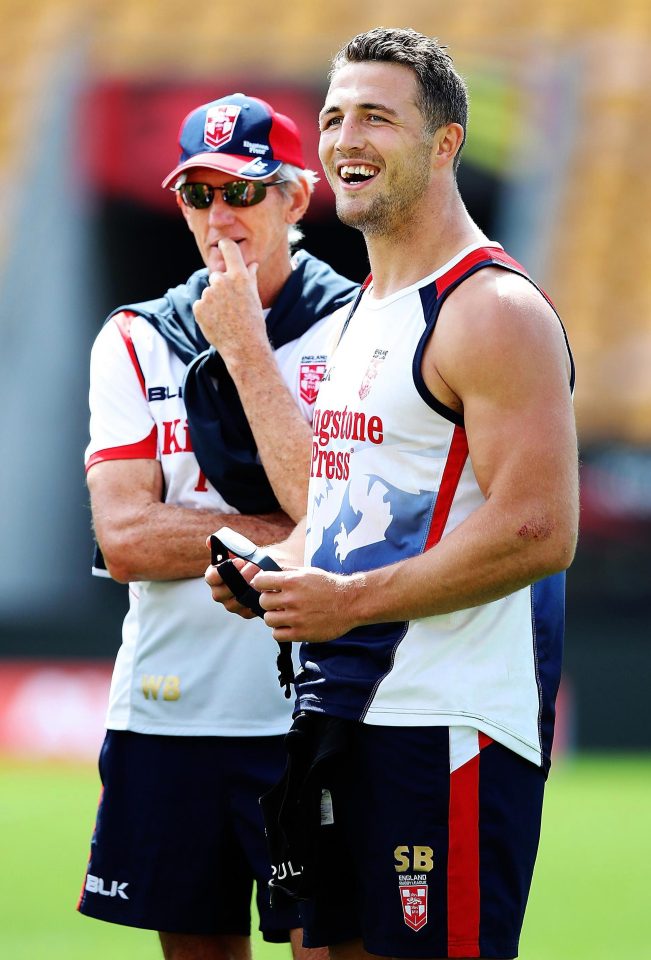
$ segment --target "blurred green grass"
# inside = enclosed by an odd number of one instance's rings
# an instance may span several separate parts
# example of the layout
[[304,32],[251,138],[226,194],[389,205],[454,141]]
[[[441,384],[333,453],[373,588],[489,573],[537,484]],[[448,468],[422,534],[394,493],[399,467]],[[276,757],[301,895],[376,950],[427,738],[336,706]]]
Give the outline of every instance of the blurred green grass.
[[[521,942],[521,960],[608,960],[651,957],[649,908],[651,833],[648,827],[651,796],[651,756],[580,756],[563,760],[553,769],[547,792],[541,846]],[[0,958],[31,960],[161,960],[156,934],[94,921],[76,913],[75,906],[81,885],[99,790],[98,776],[92,765],[25,762],[0,758]],[[255,960],[288,960],[287,946],[266,945],[256,936],[254,946]]]

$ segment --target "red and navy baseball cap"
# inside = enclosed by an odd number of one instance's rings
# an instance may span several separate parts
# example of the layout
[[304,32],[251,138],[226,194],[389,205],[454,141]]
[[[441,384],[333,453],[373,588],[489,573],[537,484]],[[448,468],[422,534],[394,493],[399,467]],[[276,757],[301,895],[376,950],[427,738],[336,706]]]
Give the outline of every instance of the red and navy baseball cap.
[[277,112],[264,100],[239,93],[235,93],[202,105],[188,114],[181,125],[179,137],[181,152],[180,162],[163,181],[162,186],[167,188],[186,170],[196,167],[206,167],[254,181],[274,174],[283,162],[305,169],[305,165],[298,127],[290,118]]

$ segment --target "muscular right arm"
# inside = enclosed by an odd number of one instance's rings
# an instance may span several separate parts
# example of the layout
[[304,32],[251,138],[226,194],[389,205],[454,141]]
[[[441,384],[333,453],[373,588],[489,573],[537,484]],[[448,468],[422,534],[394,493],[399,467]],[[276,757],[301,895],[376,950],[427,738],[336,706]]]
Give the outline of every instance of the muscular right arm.
[[90,468],[87,479],[90,493],[94,530],[109,572],[113,578],[121,582],[144,580],[171,580],[203,576],[207,563],[206,537],[220,526],[227,525],[258,543],[268,543],[284,539],[294,527],[293,521],[282,512],[260,515],[245,515],[190,508],[162,502],[163,479],[160,461],[153,459],[103,460]]

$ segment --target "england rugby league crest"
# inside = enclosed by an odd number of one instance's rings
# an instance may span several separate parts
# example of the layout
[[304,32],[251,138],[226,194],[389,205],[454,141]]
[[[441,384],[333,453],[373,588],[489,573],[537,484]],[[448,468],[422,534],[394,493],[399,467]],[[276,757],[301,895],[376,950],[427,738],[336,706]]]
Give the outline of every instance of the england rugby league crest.
[[317,357],[304,357],[300,365],[299,378],[299,386],[300,396],[303,401],[309,404],[313,404],[316,399],[319,387],[324,375],[326,367],[325,358]]
[[380,371],[381,365],[386,358],[389,350],[376,349],[364,376],[358,392],[360,399],[363,400],[368,396],[374,381]]
[[241,110],[241,106],[221,104],[208,110],[206,114],[204,130],[204,140],[206,144],[214,149],[218,149],[230,141],[233,135],[237,119]]
[[416,931],[420,929],[427,923],[428,915],[427,905],[428,893],[428,888],[426,883],[414,885],[400,885],[400,894],[404,919],[407,926]]

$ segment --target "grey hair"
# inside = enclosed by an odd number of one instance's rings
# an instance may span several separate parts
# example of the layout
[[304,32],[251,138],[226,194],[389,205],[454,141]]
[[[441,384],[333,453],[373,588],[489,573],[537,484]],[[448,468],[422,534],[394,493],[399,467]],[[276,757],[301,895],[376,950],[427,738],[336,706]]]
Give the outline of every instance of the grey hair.
[[[303,169],[283,162],[277,172],[277,178],[287,181],[281,185],[279,189],[287,196],[290,192],[292,184],[298,184],[302,182],[307,185],[310,195],[313,193],[315,186],[319,179],[318,175],[315,171],[308,169]],[[288,238],[290,249],[302,241],[304,237],[303,232],[297,224],[291,224],[288,228]]]

